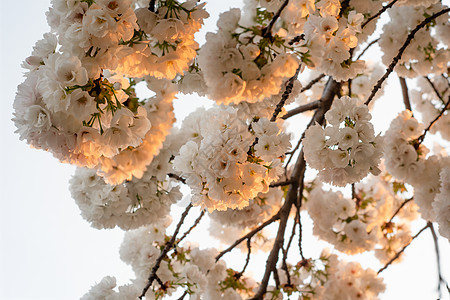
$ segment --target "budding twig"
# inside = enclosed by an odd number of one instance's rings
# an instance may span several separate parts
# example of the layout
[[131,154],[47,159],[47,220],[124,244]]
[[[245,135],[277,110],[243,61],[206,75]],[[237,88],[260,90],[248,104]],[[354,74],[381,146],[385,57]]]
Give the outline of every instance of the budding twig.
[[361,26],[362,30],[369,22],[378,17],[388,9],[394,5],[398,0],[394,0],[392,1],[381,9],[374,15],[365,21]]
[[419,143],[422,143],[427,133],[436,122],[441,118],[444,113],[450,106],[450,95],[447,102],[438,115],[429,125],[424,131],[424,132],[418,139]]
[[170,250],[171,250],[174,244],[177,235],[189,211],[193,206],[192,204],[189,204],[186,208],[181,217],[179,222],[178,223],[176,229],[169,242],[166,243],[164,248],[157,259],[154,266],[153,267],[149,276],[148,281],[138,299],[142,299],[145,295],[152,284],[153,282],[157,277],[156,273],[162,261]]
[[379,270],[378,270],[377,274],[379,274],[390,266],[393,262],[399,258],[399,257],[412,242],[415,239],[425,230],[430,226],[428,224],[420,230],[416,235],[412,237],[410,241],[399,251],[396,254],[389,262],[385,264],[386,265]]
[[406,40],[402,46],[399,50],[398,54],[394,57],[391,63],[387,69],[385,74],[379,79],[365,103],[367,106],[371,102],[377,92],[381,87],[382,84],[393,71],[394,69],[408,45],[410,44],[416,33],[434,19],[450,11],[450,8],[446,8],[430,16],[425,19],[411,31]]

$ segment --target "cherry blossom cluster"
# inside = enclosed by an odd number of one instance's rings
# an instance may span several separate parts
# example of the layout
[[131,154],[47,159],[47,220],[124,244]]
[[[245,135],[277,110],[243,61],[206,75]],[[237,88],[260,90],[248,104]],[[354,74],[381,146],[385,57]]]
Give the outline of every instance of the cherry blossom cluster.
[[306,132],[304,142],[305,159],[312,168],[319,170],[319,178],[324,182],[328,182],[338,186],[344,186],[349,183],[353,183],[359,181],[365,177],[369,172],[375,175],[381,173],[378,167],[382,154],[382,137],[374,135],[373,125],[369,122],[371,118],[367,105],[362,104],[358,105],[357,99],[351,98],[345,96],[334,101],[332,107],[325,115],[326,120],[331,125],[324,128],[317,124],[309,128]]
[[[447,65],[450,57],[449,48],[450,42],[448,38],[448,14],[444,15],[435,19],[435,21],[428,26],[429,30],[421,30],[417,33],[409,46],[407,47],[395,69],[398,74],[404,77],[415,77],[432,73],[441,74],[447,71]],[[393,59],[397,54],[398,49],[403,45],[409,32],[427,17],[447,7],[438,1],[421,1],[421,4],[405,2],[404,4],[417,4],[414,6],[409,5],[403,6],[395,6],[389,10],[389,14],[391,21],[383,26],[383,33],[379,41],[380,47],[384,54],[382,60],[385,65],[389,65]],[[430,30],[432,26],[437,30]]]
[[177,73],[182,74],[196,55],[197,44],[193,39],[194,33],[200,29],[204,18],[208,16],[202,5],[190,0],[181,4],[177,1],[156,1],[152,11],[147,7],[139,7],[130,0],[67,1],[54,0],[48,14],[48,21],[54,33],[46,33],[43,39],[37,42],[31,56],[26,59],[23,66],[29,70],[24,83],[19,86],[15,102],[15,123],[21,138],[36,148],[51,151],[59,160],[83,167],[94,168],[111,184],[119,184],[126,180],[141,176],[152,159],[158,152],[174,120],[171,103],[178,89],[168,81],[148,79],[150,87],[157,95],[150,99],[139,99],[135,92],[135,84],[140,80],[132,78],[150,75],[162,78],[174,78]]
[[294,54],[296,50],[291,46],[281,36],[267,37],[262,33],[262,25],[254,22],[245,27],[240,25],[241,15],[240,9],[235,8],[221,14],[217,23],[219,29],[218,33],[207,33],[206,42],[201,48],[198,57],[198,63],[206,83],[208,96],[219,104],[236,104],[242,101],[253,103],[279,93],[283,82],[294,75],[300,63],[299,58]]
[[[295,266],[287,265],[286,268],[279,268],[278,271],[280,279],[280,290],[274,287],[268,288],[268,295],[265,299],[283,299],[282,290],[290,295],[299,293],[299,299],[304,300],[346,299],[356,300],[360,299],[377,300],[379,294],[385,291],[385,286],[382,279],[377,276],[376,272],[371,269],[363,269],[359,263],[355,262],[347,262],[339,260],[336,254],[330,254],[326,248],[321,254],[319,259],[306,259],[299,261]],[[287,274],[289,272],[289,280]]]
[[[185,291],[195,299],[239,299],[243,297],[252,295],[256,283],[252,280],[245,276],[236,277],[236,272],[231,269],[228,269],[224,260],[214,261],[218,251],[212,248],[202,250],[193,244],[184,244],[183,247],[177,246],[175,251],[162,262],[156,274],[165,287],[161,287],[156,280],[145,294],[146,299],[159,299],[165,296],[171,296],[181,289]],[[136,276],[132,284],[121,286],[115,292],[116,283],[114,277],[107,276],[99,283],[91,288],[89,292],[82,297],[83,300],[98,299],[134,299],[139,296],[148,279],[148,271],[155,263],[161,248],[169,237],[165,235],[166,228],[170,222],[163,220],[155,224],[128,231],[125,235],[120,251],[120,256],[123,261],[131,266]]]
[[[442,214],[448,215],[448,212],[440,212],[433,209],[433,203],[437,194],[439,194],[441,184],[440,173],[442,169],[448,167],[450,162],[446,154],[434,155],[426,157],[429,151],[419,140],[423,127],[413,116],[411,112],[407,110],[399,114],[392,122],[385,136],[386,141],[385,148],[385,158],[386,168],[388,172],[398,179],[410,184],[414,187],[414,200],[419,206],[419,210],[423,218],[427,220],[434,221],[436,217],[436,212],[439,212],[442,221]],[[444,228],[448,227],[443,223]]]
[[189,0],[184,2],[159,0],[153,2],[152,8],[149,1],[140,1],[136,3],[131,0],[105,0],[75,1],[53,0],[48,15],[48,21],[53,31],[58,34],[62,51],[83,58],[83,64],[89,65],[90,77],[96,77],[101,73],[101,69],[112,69],[131,77],[141,77],[149,75],[160,78],[173,79],[177,73],[181,74],[188,68],[189,64],[195,56],[198,45],[194,40],[194,33],[199,30],[208,14],[203,8],[204,4],[199,4],[194,0]]
[[97,175],[95,170],[83,168],[78,168],[70,181],[70,191],[81,212],[82,217],[88,221],[94,228],[113,228],[117,226],[125,230],[136,228],[148,224],[156,223],[170,214],[170,206],[183,197],[178,188],[165,176],[172,169],[168,161],[173,154],[172,137],[165,142],[165,146],[148,167],[147,171],[142,176],[118,185],[111,185],[105,182],[104,178]]
[[187,136],[193,137],[182,146],[179,153],[174,159],[173,164],[175,169],[184,178],[191,189],[192,197],[191,202],[195,205],[200,205],[211,210],[241,209],[249,205],[249,201],[254,198],[261,192],[267,192],[272,181],[277,180],[281,170],[281,163],[285,153],[290,146],[289,137],[279,126],[276,122],[271,122],[265,118],[257,120],[240,119],[237,110],[231,107],[225,108],[215,107],[207,111],[199,109],[185,119],[182,126]]
[[[450,90],[448,87],[448,83],[447,79],[441,76],[436,76],[436,75],[429,78],[430,82],[424,78],[418,78],[417,81],[418,89],[411,90],[411,100],[414,105],[414,109],[420,112],[422,123],[428,124],[435,119],[444,108],[446,103],[444,99],[449,99],[450,94]],[[435,134],[439,132],[442,138],[446,140],[450,140],[450,130],[448,130],[450,123],[450,114],[448,108],[430,129],[430,133]]]
[[397,192],[405,187],[396,181],[389,182],[383,177],[371,177],[367,183],[357,185],[354,199],[344,197],[340,191],[324,191],[320,185],[315,185],[310,193],[305,206],[314,223],[313,234],[332,244],[338,250],[347,254],[357,254],[375,249],[376,256],[384,263],[393,257],[411,238],[409,222],[417,217],[417,208],[413,202],[408,203],[395,220],[390,220],[397,208],[401,205],[403,200],[394,193],[392,186],[395,186]]

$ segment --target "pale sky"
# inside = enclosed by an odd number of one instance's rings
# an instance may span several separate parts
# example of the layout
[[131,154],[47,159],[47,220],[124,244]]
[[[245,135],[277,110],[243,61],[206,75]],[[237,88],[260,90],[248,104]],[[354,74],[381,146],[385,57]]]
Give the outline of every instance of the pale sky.
[[[43,151],[31,149],[25,142],[19,140],[12,122],[12,106],[17,85],[23,81],[20,64],[31,53],[33,44],[49,29],[46,23],[45,12],[49,6],[50,0],[22,0],[12,1],[0,0],[0,10],[2,14],[0,21],[0,69],[4,108],[0,110],[2,124],[0,155],[1,162],[0,173],[1,196],[0,205],[0,299],[76,299],[82,296],[90,287],[107,275],[116,276],[119,284],[124,284],[134,276],[131,269],[119,260],[118,250],[123,234],[121,230],[96,230],[83,220],[68,190],[68,181],[75,168],[69,165],[59,163],[52,155]],[[388,291],[380,299],[437,299],[435,291],[437,282],[436,263],[433,243],[429,232],[424,232],[407,250],[403,263],[392,266],[383,273]],[[385,130],[394,116],[403,109],[397,79],[393,74],[385,97],[379,100],[373,113],[377,131]],[[239,5],[240,1],[236,0],[219,1],[215,0],[208,4],[209,12],[214,7],[215,11],[207,22],[208,30],[215,30],[215,20],[219,12]],[[195,97],[188,97],[176,101],[177,115],[180,119],[197,105],[207,103]],[[450,281],[450,246],[446,239],[440,238],[442,265],[446,278]],[[320,252],[317,247],[324,244],[315,242],[313,237],[305,240],[305,252],[317,256]],[[367,255],[359,256],[358,260],[376,270],[381,266]],[[233,254],[234,263],[239,267],[243,262],[242,257]],[[265,260],[263,255],[264,260],[254,261],[253,266],[264,264]],[[413,234],[420,228],[421,224],[413,227]],[[260,274],[256,273],[256,280],[260,280]],[[309,233],[306,224],[305,235]],[[202,236],[197,233],[197,241]]]

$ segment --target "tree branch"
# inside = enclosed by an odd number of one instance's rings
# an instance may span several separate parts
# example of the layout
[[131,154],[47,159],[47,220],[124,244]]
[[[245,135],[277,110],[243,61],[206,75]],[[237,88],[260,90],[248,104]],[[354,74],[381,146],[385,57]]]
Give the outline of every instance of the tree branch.
[[368,19],[363,23],[361,27],[362,29],[370,22],[374,19],[378,17],[388,9],[394,5],[398,0],[394,0],[389,3],[389,4],[385,6],[379,11],[374,15]]
[[[303,154],[303,150],[301,150],[292,175],[291,180],[294,180],[289,189],[286,197],[285,202],[278,213],[280,217],[280,222],[273,247],[267,259],[266,264],[265,272],[257,292],[251,299],[255,299],[261,300],[266,292],[270,276],[274,269],[278,260],[278,254],[280,249],[283,245],[286,226],[290,211],[293,204],[296,203],[298,195],[298,190],[303,179],[305,171],[306,165]],[[321,125],[324,121],[324,116],[326,111],[328,111],[331,106],[333,100],[340,87],[340,83],[338,83],[331,78],[330,78],[321,97],[322,105],[321,109],[317,110],[308,126],[317,122]]]
[[269,219],[254,229],[242,237],[237,240],[231,245],[226,249],[220,252],[216,257],[216,262],[224,255],[228,252],[229,252],[246,239],[253,237],[254,235],[264,228],[280,218],[279,213],[281,212],[278,212]]
[[424,133],[418,138],[419,144],[423,142],[424,139],[426,134],[437,121],[441,118],[444,113],[450,106],[450,94],[447,102],[441,111],[438,115],[429,125],[424,131]]
[[369,43],[362,51],[358,56],[356,59],[357,60],[359,60],[368,49],[373,45],[379,41],[379,38],[378,38],[374,40]]
[[178,224],[177,225],[176,229],[169,242],[165,244],[165,246],[162,252],[161,252],[154,265],[149,276],[148,281],[138,299],[142,299],[145,295],[150,287],[157,276],[156,273],[162,261],[173,246],[177,235],[189,211],[189,210],[194,206],[190,203],[186,208],[182,215]]
[[267,38],[272,38],[272,36],[271,31],[274,25],[280,16],[284,8],[288,5],[289,1],[290,0],[285,0],[273,17],[271,21],[268,26],[262,29],[262,37]]
[[283,93],[280,101],[277,105],[273,114],[270,120],[272,122],[276,121],[276,119],[278,115],[281,111],[287,100],[292,92],[293,87],[294,83],[298,76],[301,67],[301,63],[297,69],[294,75],[289,79],[284,92]]
[[450,11],[450,8],[447,8],[430,16],[425,19],[411,31],[406,40],[402,46],[399,50],[398,54],[394,57],[391,63],[387,69],[385,74],[380,78],[375,86],[372,91],[369,97],[364,104],[368,105],[374,97],[377,92],[381,87],[382,84],[393,71],[394,69],[408,45],[409,45],[417,32],[434,19]]
[[441,284],[442,282],[446,287],[449,293],[450,293],[450,289],[445,279],[443,278],[441,270],[440,253],[439,249],[438,238],[434,228],[433,223],[429,222],[428,223],[429,227],[432,234],[433,240],[434,241],[436,257],[437,261],[438,279],[438,287],[439,299],[443,298],[442,297]]
[[236,278],[238,279],[242,276],[246,269],[249,263],[251,255],[251,238],[248,238],[247,241],[247,250],[248,250],[245,264],[241,272],[240,272],[236,274]]
[[408,198],[410,199],[407,199],[399,206],[390,219],[387,223],[391,223],[393,219],[400,211],[407,203],[413,200],[413,198]]
[[441,95],[434,84],[429,78],[428,76],[424,76],[424,77],[430,85],[434,91],[435,93],[441,101],[442,103],[446,103],[445,102]]
[[311,102],[293,109],[289,111],[284,115],[281,118],[285,120],[291,117],[300,113],[301,113],[319,108],[321,103],[320,100],[316,100],[316,101]]
[[179,244],[199,223],[205,214],[205,210],[202,210],[199,216],[195,221],[193,225],[189,228],[177,242]]
[[430,226],[428,224],[420,230],[416,235],[412,237],[410,241],[399,251],[396,254],[389,262],[385,264],[386,265],[379,270],[378,270],[377,274],[379,274],[383,271],[396,260],[399,258],[399,257],[412,242],[415,239],[425,230]]
[[408,89],[406,81],[407,80],[403,77],[398,76],[399,79],[402,91],[403,99],[404,104],[406,109],[410,110],[412,113],[412,110],[409,96]]

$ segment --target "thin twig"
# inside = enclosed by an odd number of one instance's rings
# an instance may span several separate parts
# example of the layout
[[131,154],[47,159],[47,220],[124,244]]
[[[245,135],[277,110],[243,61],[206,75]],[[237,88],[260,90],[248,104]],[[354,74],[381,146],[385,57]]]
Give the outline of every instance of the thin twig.
[[407,199],[403,202],[402,203],[397,209],[387,223],[391,223],[394,218],[407,203],[413,200],[413,198],[408,198],[410,199]]
[[394,57],[391,63],[387,69],[385,74],[379,79],[377,83],[374,87],[370,95],[364,104],[368,105],[374,97],[377,92],[381,87],[382,84],[393,71],[394,69],[408,45],[409,45],[417,32],[434,19],[450,11],[450,8],[446,8],[430,16],[425,19],[410,32],[406,40],[402,46],[399,50],[398,54]]
[[434,91],[435,93],[441,101],[442,103],[446,103],[445,102],[441,95],[434,84],[430,79],[428,76],[424,76],[424,77],[430,85]]
[[178,175],[177,174],[169,173],[168,172],[168,177],[173,178],[185,184],[186,184],[186,180]]
[[[303,186],[302,181],[305,173],[306,163],[304,159],[303,151],[301,151],[295,165],[291,179],[296,181],[290,187],[287,193],[285,201],[278,213],[280,218],[280,221],[276,237],[271,251],[267,259],[264,274],[257,292],[251,299],[257,300],[261,300],[266,292],[271,273],[272,273],[276,266],[279,256],[278,256],[280,248],[284,245],[284,236],[288,218],[292,205],[297,202],[298,193],[298,189]],[[332,79],[330,79],[325,88],[322,97],[323,104],[321,108],[317,110],[312,119],[310,124],[317,122],[321,125],[324,121],[324,114],[330,109],[333,99],[340,87],[340,83],[338,83]]]
[[238,279],[242,276],[246,269],[249,263],[251,255],[251,238],[248,238],[247,241],[247,255],[245,264],[241,272],[240,272],[236,274],[236,278]]
[[429,222],[428,223],[432,235],[435,247],[436,258],[437,260],[438,280],[438,287],[439,299],[443,298],[442,297],[441,284],[442,282],[446,287],[449,293],[450,293],[450,289],[445,279],[443,278],[441,270],[440,252],[439,249],[438,238],[436,232],[434,228],[433,223]]
[[410,110],[412,113],[412,110],[409,96],[408,89],[406,81],[407,80],[403,77],[398,76],[399,79],[402,91],[403,99],[404,104],[406,109]]
[[284,8],[288,5],[289,1],[290,0],[285,0],[273,17],[268,26],[262,29],[262,37],[267,38],[271,38],[272,36],[271,32],[274,25],[280,16]]
[[189,228],[177,242],[179,244],[199,223],[205,214],[206,211],[204,210],[202,210],[199,216],[195,221],[193,225]]
[[320,100],[316,100],[316,101],[311,102],[293,109],[289,111],[284,115],[281,118],[285,120],[291,117],[300,113],[301,113],[319,108],[321,103]]
[[394,257],[385,264],[386,265],[379,270],[378,270],[377,274],[379,274],[390,266],[395,260],[399,258],[399,257],[412,242],[415,239],[425,230],[430,226],[428,224],[422,228],[416,235],[412,237],[410,241],[399,251],[398,251]]
[[302,93],[306,91],[307,90],[308,90],[323,78],[327,75],[324,74],[322,74],[313,79],[304,87],[300,90],[300,93]]
[[422,143],[427,133],[436,122],[441,118],[444,113],[450,106],[450,94],[447,102],[438,115],[429,125],[424,131],[424,133],[418,138],[419,144]]
[[287,100],[292,92],[293,87],[294,83],[298,76],[301,66],[302,65],[299,65],[294,75],[288,81],[285,90],[282,95],[280,102],[277,104],[274,112],[270,120],[272,122],[276,121],[276,119],[278,115],[281,111]]
[[278,182],[270,184],[269,187],[273,187],[284,186],[292,184],[295,181],[289,180],[288,181]]
[[398,0],[394,0],[389,3],[389,4],[385,6],[379,11],[374,15],[368,19],[363,23],[361,27],[362,29],[371,21],[379,16],[384,12],[395,4]]
[[379,38],[378,38],[374,40],[369,43],[362,51],[358,56],[356,59],[357,60],[359,60],[368,49],[373,45],[379,41]]
[[243,241],[254,236],[257,233],[267,226],[280,218],[279,213],[278,211],[275,215],[274,215],[269,219],[254,229],[242,237],[237,240],[231,245],[226,249],[220,252],[216,257],[216,262],[224,255],[228,252],[229,252],[233,249]]
[[188,293],[188,292],[186,289],[183,294],[177,299],[179,300],[183,300]]
[[181,217],[179,222],[178,223],[176,229],[169,242],[166,243],[164,248],[157,259],[154,266],[153,267],[149,276],[148,281],[143,290],[141,296],[140,294],[139,299],[142,299],[145,295],[150,287],[157,276],[156,273],[162,261],[173,246],[177,235],[189,211],[189,210],[194,206],[190,203],[186,208]]

